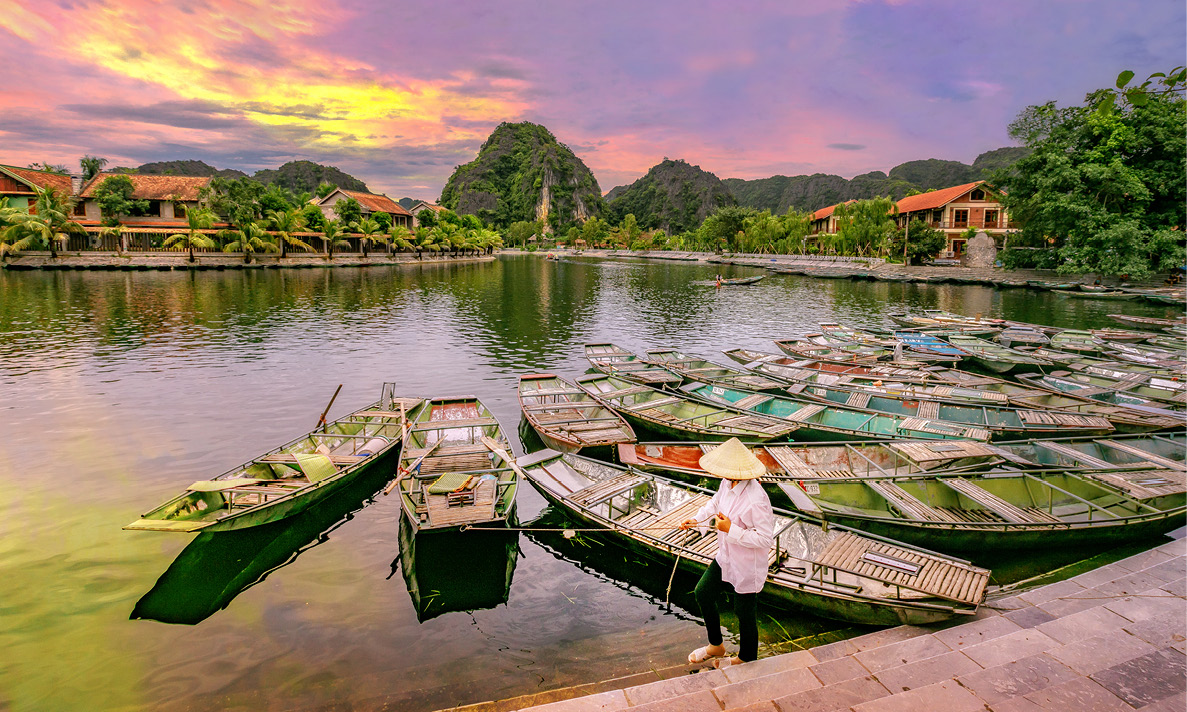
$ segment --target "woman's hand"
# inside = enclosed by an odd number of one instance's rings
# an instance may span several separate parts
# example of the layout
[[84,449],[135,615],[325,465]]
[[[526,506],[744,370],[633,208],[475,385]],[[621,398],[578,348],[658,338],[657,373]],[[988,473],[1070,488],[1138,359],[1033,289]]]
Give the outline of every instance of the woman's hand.
[[716,516],[716,520],[715,524],[716,528],[724,533],[729,533],[731,526],[731,521],[727,516],[719,512]]
[[687,530],[697,525],[699,523],[694,519],[689,518],[682,522],[679,526],[679,530]]

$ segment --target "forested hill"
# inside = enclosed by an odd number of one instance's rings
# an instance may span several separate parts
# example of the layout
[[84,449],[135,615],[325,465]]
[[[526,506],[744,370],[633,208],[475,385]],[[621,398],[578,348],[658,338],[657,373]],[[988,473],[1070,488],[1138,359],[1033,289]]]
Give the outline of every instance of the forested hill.
[[488,138],[473,161],[458,167],[450,177],[442,191],[440,204],[460,214],[472,214],[499,227],[506,227],[515,222],[542,221],[557,231],[603,211],[603,199],[596,179],[586,165],[567,147],[560,143],[546,127],[532,123],[501,123]]
[[364,182],[332,166],[325,166],[309,161],[291,161],[274,170],[260,170],[253,176],[256,180],[268,184],[275,184],[297,193],[307,192],[313,194],[321,183],[327,183],[348,190],[371,192]]
[[647,174],[628,186],[615,187],[607,196],[608,220],[619,224],[627,214],[634,214],[640,228],[648,229],[661,228],[671,234],[694,229],[715,209],[736,204],[735,198],[717,176],[685,161],[666,159],[649,170]]
[[993,171],[1011,165],[1028,152],[1025,148],[1007,147],[980,154],[972,165],[936,159],[911,161],[896,166],[887,174],[877,171],[858,176],[848,180],[836,175],[824,174],[793,176],[776,176],[758,180],[727,179],[722,181],[737,200],[739,205],[781,214],[793,207],[800,211],[812,211],[851,199],[862,199],[888,195],[897,201],[911,190],[937,189],[988,178]]
[[200,160],[173,160],[175,161],[152,162],[144,164],[135,169],[137,173],[148,175],[206,176],[217,176],[231,178],[245,177],[247,173],[234,169],[218,169]]

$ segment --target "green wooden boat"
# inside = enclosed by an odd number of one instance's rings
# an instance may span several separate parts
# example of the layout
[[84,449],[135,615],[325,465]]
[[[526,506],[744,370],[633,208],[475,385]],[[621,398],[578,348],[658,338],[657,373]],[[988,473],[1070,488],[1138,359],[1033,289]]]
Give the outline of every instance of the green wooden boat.
[[278,521],[296,514],[321,501],[398,449],[405,432],[405,423],[425,409],[423,399],[395,396],[393,383],[384,384],[380,401],[325,425],[212,479],[195,482],[184,491],[123,528],[133,530],[185,532],[238,530]]
[[[761,594],[765,602],[805,610],[824,617],[869,625],[924,624],[973,613],[984,598],[990,572],[956,559],[881,538],[870,537],[841,526],[821,527],[818,521],[798,513],[776,509],[775,546],[770,553],[768,578]],[[605,536],[639,554],[665,562],[674,561],[684,571],[698,576],[716,556],[717,534],[678,530],[678,525],[712,497],[713,491],[575,455],[545,450],[518,459],[526,478],[551,502],[566,511],[584,526],[605,527]]]
[[1179,412],[1172,409],[1169,404],[1112,387],[1104,387],[1064,377],[1068,372],[1056,372],[1062,375],[1048,374],[1021,374],[1017,377],[1024,383],[1033,387],[1045,389],[1058,394],[1068,394],[1081,398],[1085,398],[1154,414],[1165,415],[1164,411]]
[[782,419],[798,426],[793,437],[797,440],[865,440],[893,438],[990,440],[990,431],[984,428],[923,418],[870,413],[836,405],[826,405],[767,394],[696,383],[682,387],[682,392],[706,402],[723,405],[763,416]]
[[968,336],[954,335],[949,338],[949,342],[969,353],[969,358],[974,364],[995,374],[1011,374],[1019,372],[1039,371],[1052,366],[1051,362],[986,340]]
[[516,494],[519,482],[499,422],[479,400],[472,396],[432,398],[411,422],[406,436],[397,477],[393,485],[399,496],[405,518],[416,532],[447,532],[474,525],[503,526],[514,516]]
[[997,443],[996,447],[1011,454],[1017,460],[1033,463],[1037,466],[1062,469],[1170,469],[1187,470],[1187,431],[1180,432],[1103,438],[1069,438],[1034,440]]
[[1141,295],[1119,291],[1105,291],[1101,292],[1095,291],[1087,292],[1078,290],[1064,289],[1052,289],[1051,291],[1067,297],[1076,298],[1086,298],[1117,301],[1124,301],[1136,299]]
[[1058,350],[1086,354],[1097,354],[1105,347],[1105,342],[1095,336],[1089,331],[1082,330],[1064,329],[1050,337],[1050,348]]
[[923,329],[938,328],[962,334],[971,335],[992,336],[1011,324],[1007,321],[998,319],[973,318],[941,310],[932,310],[928,309],[921,314],[901,313],[891,313],[887,317],[897,324],[908,327]]
[[893,355],[893,351],[858,344],[830,345],[815,344],[801,339],[785,339],[774,342],[779,349],[789,356],[799,359],[808,359],[841,363],[871,363],[882,360],[889,360]]
[[754,276],[741,278],[729,278],[721,279],[719,283],[723,286],[742,286],[754,284],[763,279],[766,275],[758,275]]
[[1175,368],[1155,363],[1140,363],[1120,358],[1121,352],[1111,350],[1110,355],[1119,357],[1115,359],[1101,358],[1040,347],[1028,353],[1063,366],[1072,370],[1121,378],[1134,373],[1161,374],[1171,376],[1176,374]]
[[577,379],[579,386],[621,414],[636,427],[646,428],[676,439],[707,440],[723,441],[735,436],[744,442],[763,442],[787,437],[800,426],[781,419],[753,414],[718,404],[711,405],[691,398],[680,392],[662,391],[612,376],[596,374]]
[[573,384],[552,374],[520,375],[518,391],[521,409],[526,420],[549,448],[564,452],[584,451],[586,455],[598,457],[610,456],[618,443],[635,441],[636,437],[629,424],[619,414],[591,395]]
[[675,350],[649,350],[646,355],[648,360],[680,375],[685,379],[764,392],[779,392],[787,385],[785,381],[771,378],[748,371],[725,366],[706,360],[690,356]]
[[[430,536],[417,536],[416,531],[406,518],[401,520],[399,532],[399,558],[392,564],[393,574],[398,565],[420,623],[453,612],[470,612],[495,608],[507,602],[519,553],[518,532],[505,530],[475,534],[455,531],[435,533]],[[464,575],[459,575],[459,567],[464,567]]]
[[1187,485],[1183,471],[1161,470],[1126,472],[1108,470],[1059,473],[1050,471],[991,474],[935,475],[849,479],[817,479],[779,484],[800,510],[826,520],[878,535],[944,551],[975,555],[1007,551],[1072,547],[1096,549],[1147,539],[1182,526],[1187,519]]
[[1174,319],[1169,319],[1150,317],[1133,316],[1120,314],[1108,314],[1109,317],[1125,326],[1141,329],[1161,329],[1170,328],[1181,325],[1187,324],[1187,317],[1181,317]]
[[971,425],[988,430],[994,439],[1008,439],[1020,437],[1047,437],[1063,435],[1105,435],[1114,431],[1114,427],[1107,419],[1096,416],[1036,409],[1025,409],[977,404],[958,404],[939,401],[917,400],[904,396],[873,392],[869,390],[812,385],[793,391],[797,395],[833,406],[841,406],[859,411]]
[[1182,375],[1187,376],[1187,348],[1178,350],[1167,349],[1145,345],[1118,343],[1110,343],[1104,353],[1119,360],[1143,366],[1143,371],[1152,372],[1156,371],[1169,375]]
[[584,348],[586,358],[594,369],[607,375],[612,375],[642,384],[660,386],[677,386],[684,380],[681,376],[660,366],[649,362],[634,353],[610,343],[598,343],[594,344],[586,344]]
[[[732,360],[743,365],[748,370],[791,383],[811,371],[839,375],[858,375],[891,378],[916,382],[947,381],[942,376],[951,370],[932,366],[917,366],[907,367],[886,363],[849,364],[811,359],[801,359],[738,348],[722,352]],[[974,382],[980,378],[968,374]]]
[[944,343],[950,352],[945,353],[932,349],[916,349],[897,339],[878,336],[870,333],[829,323],[821,324],[821,333],[807,334],[805,338],[809,343],[845,350],[859,350],[864,349],[880,354],[883,359],[898,362],[940,362],[952,364],[960,361],[965,355],[956,349]]
[[[1187,404],[1187,380],[1177,376],[1165,376],[1157,374],[1131,374],[1126,377],[1117,377],[1107,376],[1096,373],[1072,373],[1064,371],[1056,371],[1049,374],[1049,379],[1043,379],[1042,383],[1054,383],[1053,379],[1060,379],[1061,384],[1058,388],[1063,389],[1063,383],[1072,382],[1084,387],[1116,392],[1123,395],[1145,399],[1166,408],[1183,409]],[[1035,383],[1036,379],[1031,378],[1029,382]],[[1092,396],[1091,392],[1082,395]]]

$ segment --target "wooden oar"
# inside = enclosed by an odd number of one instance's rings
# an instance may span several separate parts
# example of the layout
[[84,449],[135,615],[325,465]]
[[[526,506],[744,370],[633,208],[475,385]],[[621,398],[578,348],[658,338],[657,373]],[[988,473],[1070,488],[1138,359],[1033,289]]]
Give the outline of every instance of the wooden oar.
[[327,423],[326,419],[329,411],[333,404],[343,385],[344,384],[339,384],[328,404],[326,408],[323,412],[315,429],[325,427]]
[[505,461],[508,465],[516,474],[522,478],[527,479],[523,471],[515,462],[514,458],[505,450],[499,447],[498,443],[488,436],[482,436],[481,441],[488,449]]
[[386,496],[393,490],[406,475],[410,475],[421,463],[430,454],[445,441],[442,437],[431,446],[407,468],[401,468],[402,470],[394,480],[384,489],[383,494]]

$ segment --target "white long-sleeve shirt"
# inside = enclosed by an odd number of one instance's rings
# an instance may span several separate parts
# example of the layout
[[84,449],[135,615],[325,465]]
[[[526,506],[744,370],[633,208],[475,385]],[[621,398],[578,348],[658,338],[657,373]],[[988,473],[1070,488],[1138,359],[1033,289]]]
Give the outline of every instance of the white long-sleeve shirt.
[[706,523],[699,526],[702,532],[708,530],[708,520],[719,512],[727,516],[732,523],[728,534],[717,529],[718,545],[716,559],[722,570],[722,579],[732,585],[737,593],[757,593],[762,589],[767,574],[769,553],[774,543],[774,515],[769,499],[760,482],[746,479],[733,488],[730,481],[723,479],[717,493],[697,512],[696,521]]

